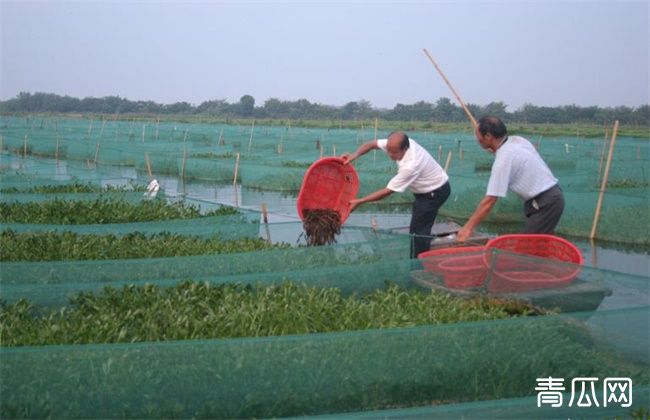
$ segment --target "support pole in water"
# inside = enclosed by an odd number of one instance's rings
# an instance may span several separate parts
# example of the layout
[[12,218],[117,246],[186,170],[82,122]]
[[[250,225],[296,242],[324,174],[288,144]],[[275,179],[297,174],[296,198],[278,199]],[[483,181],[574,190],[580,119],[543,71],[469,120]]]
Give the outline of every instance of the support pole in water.
[[149,153],[145,152],[145,161],[147,168],[148,175],[150,179],[153,179],[151,165],[148,154]]
[[233,181],[233,185],[236,186],[240,161],[240,154],[238,151],[236,154],[236,159],[235,164]]
[[600,189],[591,231],[590,235],[590,239],[594,239],[595,237],[600,215],[605,191],[608,180],[614,148],[615,143],[619,125],[619,121],[616,119],[614,126],[611,140],[604,174]]
[[261,204],[262,210],[263,221],[265,228],[266,239],[268,243],[271,243],[271,239],[270,232],[268,224],[268,211],[266,202]]

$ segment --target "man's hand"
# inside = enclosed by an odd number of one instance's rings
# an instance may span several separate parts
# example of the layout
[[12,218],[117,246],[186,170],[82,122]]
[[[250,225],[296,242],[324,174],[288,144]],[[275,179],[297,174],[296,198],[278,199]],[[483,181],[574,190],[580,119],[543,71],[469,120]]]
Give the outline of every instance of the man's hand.
[[345,153],[340,156],[343,160],[343,164],[346,165],[350,163],[358,157],[356,153]]
[[465,242],[471,235],[472,234],[472,230],[466,225],[465,225],[458,231],[457,236],[457,241],[461,242]]
[[350,207],[350,212],[352,212],[363,202],[359,199],[353,199],[352,201],[351,199],[349,203]]

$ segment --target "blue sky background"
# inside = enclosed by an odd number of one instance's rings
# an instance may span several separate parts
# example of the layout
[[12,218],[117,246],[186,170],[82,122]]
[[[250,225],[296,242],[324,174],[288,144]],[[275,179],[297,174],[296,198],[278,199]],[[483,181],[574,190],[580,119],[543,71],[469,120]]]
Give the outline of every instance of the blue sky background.
[[286,100],[306,99],[317,104],[342,105],[350,101],[367,100],[375,107],[393,108],[397,103],[411,104],[421,100],[434,103],[441,97],[455,98],[422,51],[427,48],[466,102],[481,105],[502,100],[512,112],[526,103],[543,106],[575,105],[584,106],[637,106],[649,103],[649,1],[540,1],[254,1],[18,1],[0,0],[1,52],[0,99],[7,100],[22,92],[45,92],[76,97],[115,95],[132,100],[150,100],[166,104],[183,101],[197,105],[206,100],[225,99],[234,104],[245,94],[253,95],[258,106],[271,97]]

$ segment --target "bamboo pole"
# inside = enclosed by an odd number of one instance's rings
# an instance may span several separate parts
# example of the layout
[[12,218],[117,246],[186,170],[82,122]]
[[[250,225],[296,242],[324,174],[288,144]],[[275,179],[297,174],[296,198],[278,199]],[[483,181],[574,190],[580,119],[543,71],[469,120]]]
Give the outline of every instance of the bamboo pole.
[[104,129],[106,124],[106,119],[103,119],[103,121],[99,136],[99,138],[101,138],[103,134]]
[[100,144],[98,141],[96,144],[96,150],[94,158],[94,165],[96,165],[97,164],[98,156],[100,145]]
[[320,158],[323,158],[324,150],[323,151],[323,146],[321,145],[319,149],[320,151]]
[[56,162],[58,165],[59,157],[59,143],[60,141],[58,137],[57,138],[56,142],[55,157]]
[[461,146],[459,149],[459,159],[462,161],[464,158],[464,152]]
[[27,146],[28,136],[26,135],[24,136],[23,149],[23,158],[25,158],[27,154]]
[[455,96],[458,101],[472,124],[475,129],[478,125],[476,120],[471,113],[460,96],[455,89],[451,84],[435,61],[426,49],[423,49],[425,53],[445,82]]
[[255,121],[253,121],[251,127],[250,137],[249,139],[248,152],[250,153],[252,145],[253,134],[254,130]]
[[334,145],[332,146],[333,150],[333,156],[336,156],[336,145]]
[[374,127],[374,138],[375,142],[377,140],[378,126],[378,118],[375,118]]
[[144,143],[145,139],[145,124],[143,124],[142,129],[142,143]]
[[236,184],[240,162],[240,152],[237,152],[236,154],[236,158],[234,172],[233,185],[235,186],[238,184]]
[[263,222],[265,227],[266,239],[268,243],[271,243],[271,237],[268,222],[268,213],[267,204],[262,202],[261,206],[262,210]]
[[442,145],[439,145],[438,149],[438,153],[437,158],[438,162],[440,162],[442,157]]
[[283,135],[281,135],[280,142],[278,148],[278,154],[282,155],[283,153]]
[[224,145],[223,136],[223,127],[220,131],[219,139],[218,141],[218,145]]
[[159,124],[160,120],[158,118],[156,126],[155,139],[158,140],[159,138]]
[[185,179],[186,170],[187,154],[187,147],[184,147],[183,157],[182,164],[182,168],[181,175],[183,182]]
[[148,154],[149,153],[145,152],[145,162],[146,164],[149,177],[151,179],[153,178],[151,165]]
[[603,178],[600,189],[597,203],[593,221],[592,228],[590,235],[590,239],[594,239],[596,232],[598,223],[600,216],[604,195],[607,183],[613,155],[614,147],[618,130],[619,125],[619,121],[616,119],[612,133],[612,137],[610,143],[608,155]]
[[451,160],[452,156],[452,152],[451,149],[448,153],[445,164],[444,169],[445,172],[447,172],[450,165]]

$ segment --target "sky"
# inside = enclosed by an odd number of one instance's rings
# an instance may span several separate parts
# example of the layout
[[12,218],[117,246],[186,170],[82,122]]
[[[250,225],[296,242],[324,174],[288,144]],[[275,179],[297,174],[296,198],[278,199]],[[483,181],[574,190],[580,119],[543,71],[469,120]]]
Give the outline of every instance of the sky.
[[43,92],[80,98],[112,96],[168,104],[184,101],[194,105],[213,99],[237,103],[243,95],[252,95],[258,107],[271,98],[290,101],[304,99],[318,104],[339,106],[364,99],[377,108],[393,108],[396,104],[434,103],[443,96],[458,102],[423,50],[427,50],[465,103],[481,105],[502,101],[511,113],[527,103],[539,106],[638,106],[650,103],[649,69],[650,65],[649,0],[573,0],[337,1],[264,1],[234,0],[230,1],[92,0],[66,1],[0,0],[0,100],[7,100],[22,92]]

